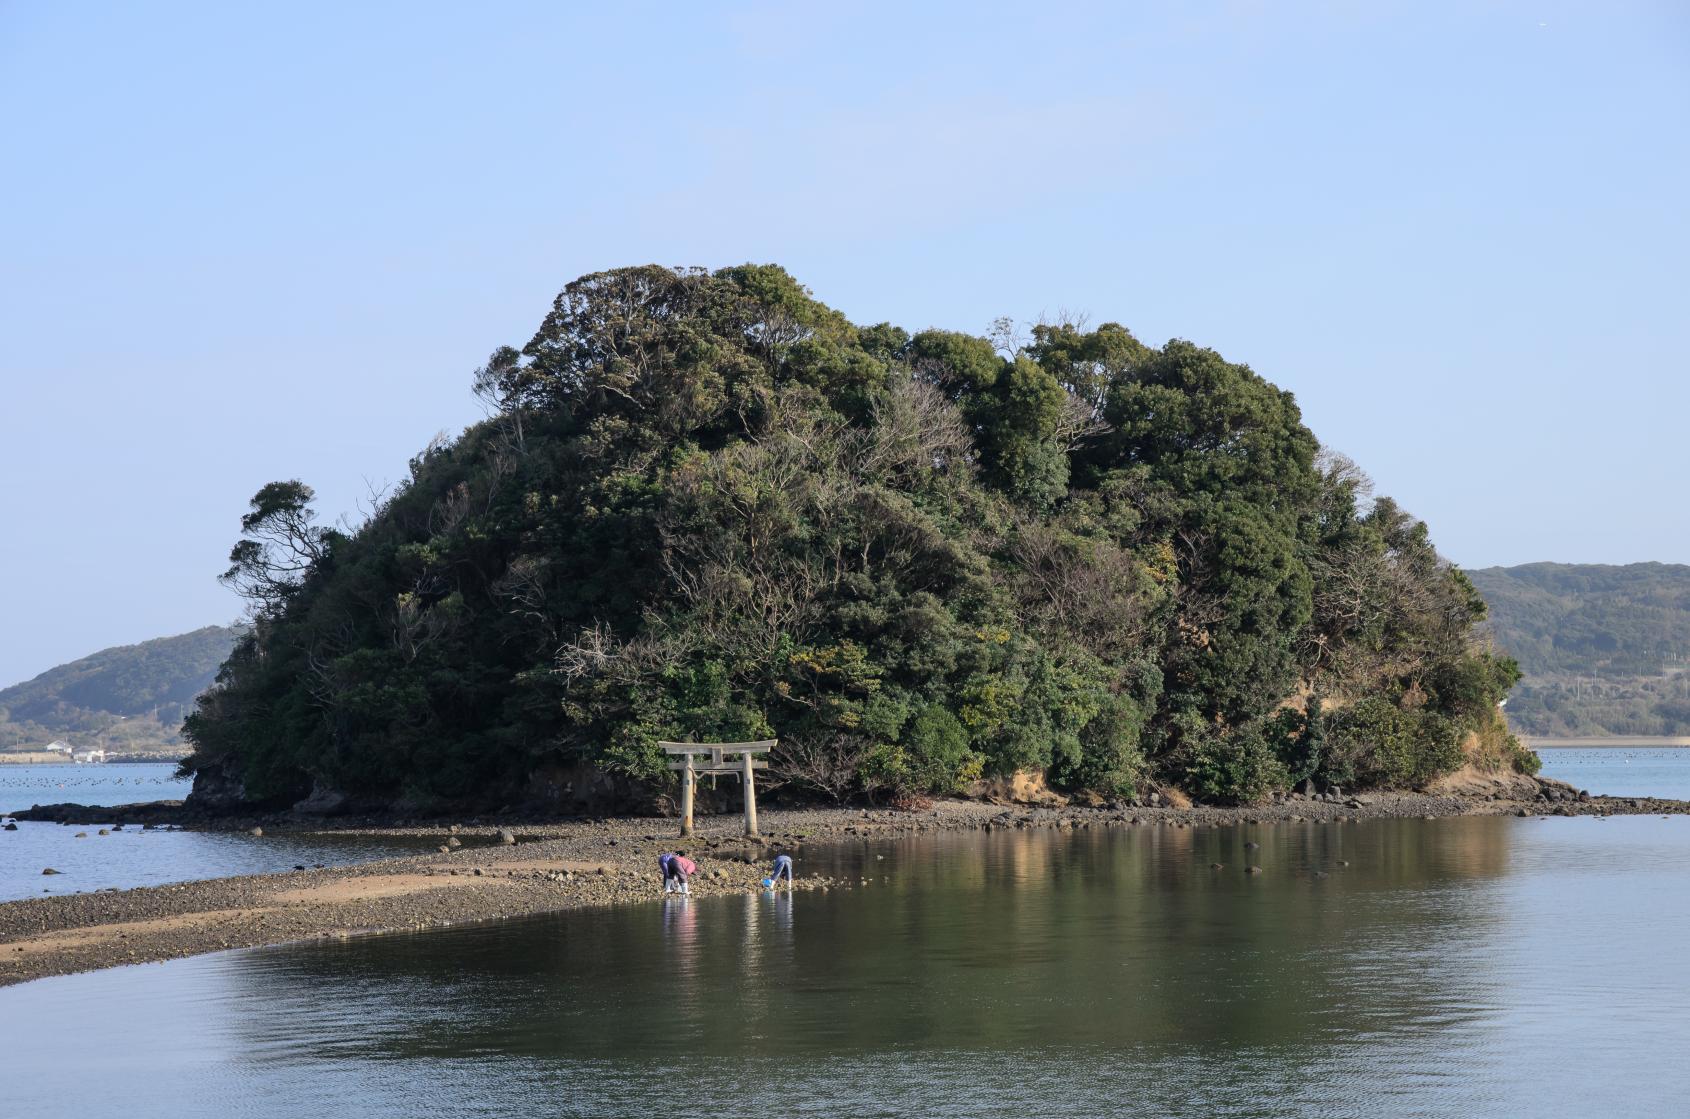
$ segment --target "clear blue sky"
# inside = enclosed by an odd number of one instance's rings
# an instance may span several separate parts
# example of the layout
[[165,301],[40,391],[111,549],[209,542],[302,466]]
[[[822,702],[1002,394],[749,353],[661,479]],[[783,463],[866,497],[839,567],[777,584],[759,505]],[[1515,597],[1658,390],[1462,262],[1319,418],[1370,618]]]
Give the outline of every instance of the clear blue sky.
[[1152,344],[1179,336],[1212,346],[1295,392],[1313,429],[1432,526],[1435,541],[1457,562],[1690,560],[1690,527],[1679,512],[1690,373],[1690,11],[1683,3],[830,5],[764,4],[78,4],[0,3],[0,686],[96,649],[234,618],[240,606],[217,582],[246,500],[266,480],[299,476],[333,516],[393,478],[431,435],[474,420],[469,373],[496,344],[526,342],[557,289],[576,275],[621,264],[779,262],[855,321],[981,330],[998,314],[1029,320],[1061,310],[1121,321]]

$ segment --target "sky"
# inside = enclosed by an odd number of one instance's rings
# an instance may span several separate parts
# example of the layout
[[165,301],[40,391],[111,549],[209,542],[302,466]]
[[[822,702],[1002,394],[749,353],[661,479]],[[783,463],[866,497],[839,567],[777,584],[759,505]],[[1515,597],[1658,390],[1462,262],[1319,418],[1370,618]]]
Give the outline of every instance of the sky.
[[779,263],[852,320],[983,332],[992,319],[1074,315],[1123,323],[1151,345],[1180,337],[1213,347],[1295,393],[1312,430],[1428,523],[1443,553],[1466,567],[1527,562],[1690,562],[1690,528],[1677,506],[1690,384],[1690,5],[1667,3],[678,4],[78,4],[0,2],[0,687],[99,649],[235,619],[242,605],[217,582],[248,499],[266,481],[298,477],[315,488],[327,519],[357,513],[433,437],[476,420],[470,373],[497,345],[526,343],[560,287],[581,274],[622,265]]

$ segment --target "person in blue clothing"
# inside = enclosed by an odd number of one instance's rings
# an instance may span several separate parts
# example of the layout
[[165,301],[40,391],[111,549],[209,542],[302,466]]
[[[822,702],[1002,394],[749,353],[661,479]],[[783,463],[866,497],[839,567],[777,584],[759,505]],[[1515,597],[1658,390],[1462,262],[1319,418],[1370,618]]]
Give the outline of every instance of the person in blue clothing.
[[771,886],[778,885],[783,875],[789,888],[791,887],[793,880],[793,862],[790,856],[786,854],[781,854],[776,856],[772,873],[769,880]]
[[660,853],[657,860],[662,876],[665,893],[690,894],[689,885],[689,877],[697,873],[697,865],[686,856],[686,851]]

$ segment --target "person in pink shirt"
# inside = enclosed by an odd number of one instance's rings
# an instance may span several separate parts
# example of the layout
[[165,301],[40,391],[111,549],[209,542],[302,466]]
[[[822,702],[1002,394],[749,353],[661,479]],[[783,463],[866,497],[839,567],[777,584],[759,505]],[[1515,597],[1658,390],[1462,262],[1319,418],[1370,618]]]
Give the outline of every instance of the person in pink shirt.
[[662,853],[658,857],[658,863],[663,877],[664,893],[672,892],[689,895],[689,878],[698,872],[697,865],[687,857],[684,851]]

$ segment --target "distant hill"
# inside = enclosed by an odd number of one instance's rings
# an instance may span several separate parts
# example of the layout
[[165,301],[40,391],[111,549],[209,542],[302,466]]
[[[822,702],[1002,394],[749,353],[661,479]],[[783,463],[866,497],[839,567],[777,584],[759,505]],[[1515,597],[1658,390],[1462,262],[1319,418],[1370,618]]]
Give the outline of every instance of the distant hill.
[[1526,674],[1507,705],[1510,722],[1518,732],[1539,735],[1690,735],[1690,585],[1690,566],[1648,563],[1619,566],[1536,563],[1516,567],[1480,569],[1467,573],[1490,607],[1490,624],[1498,644],[1517,659]]
[[104,650],[49,670],[35,678],[0,691],[0,750],[32,749],[60,738],[78,746],[103,745],[116,752],[177,752],[183,747],[178,730],[195,697],[209,686],[239,633],[232,627],[210,626],[185,634]]

